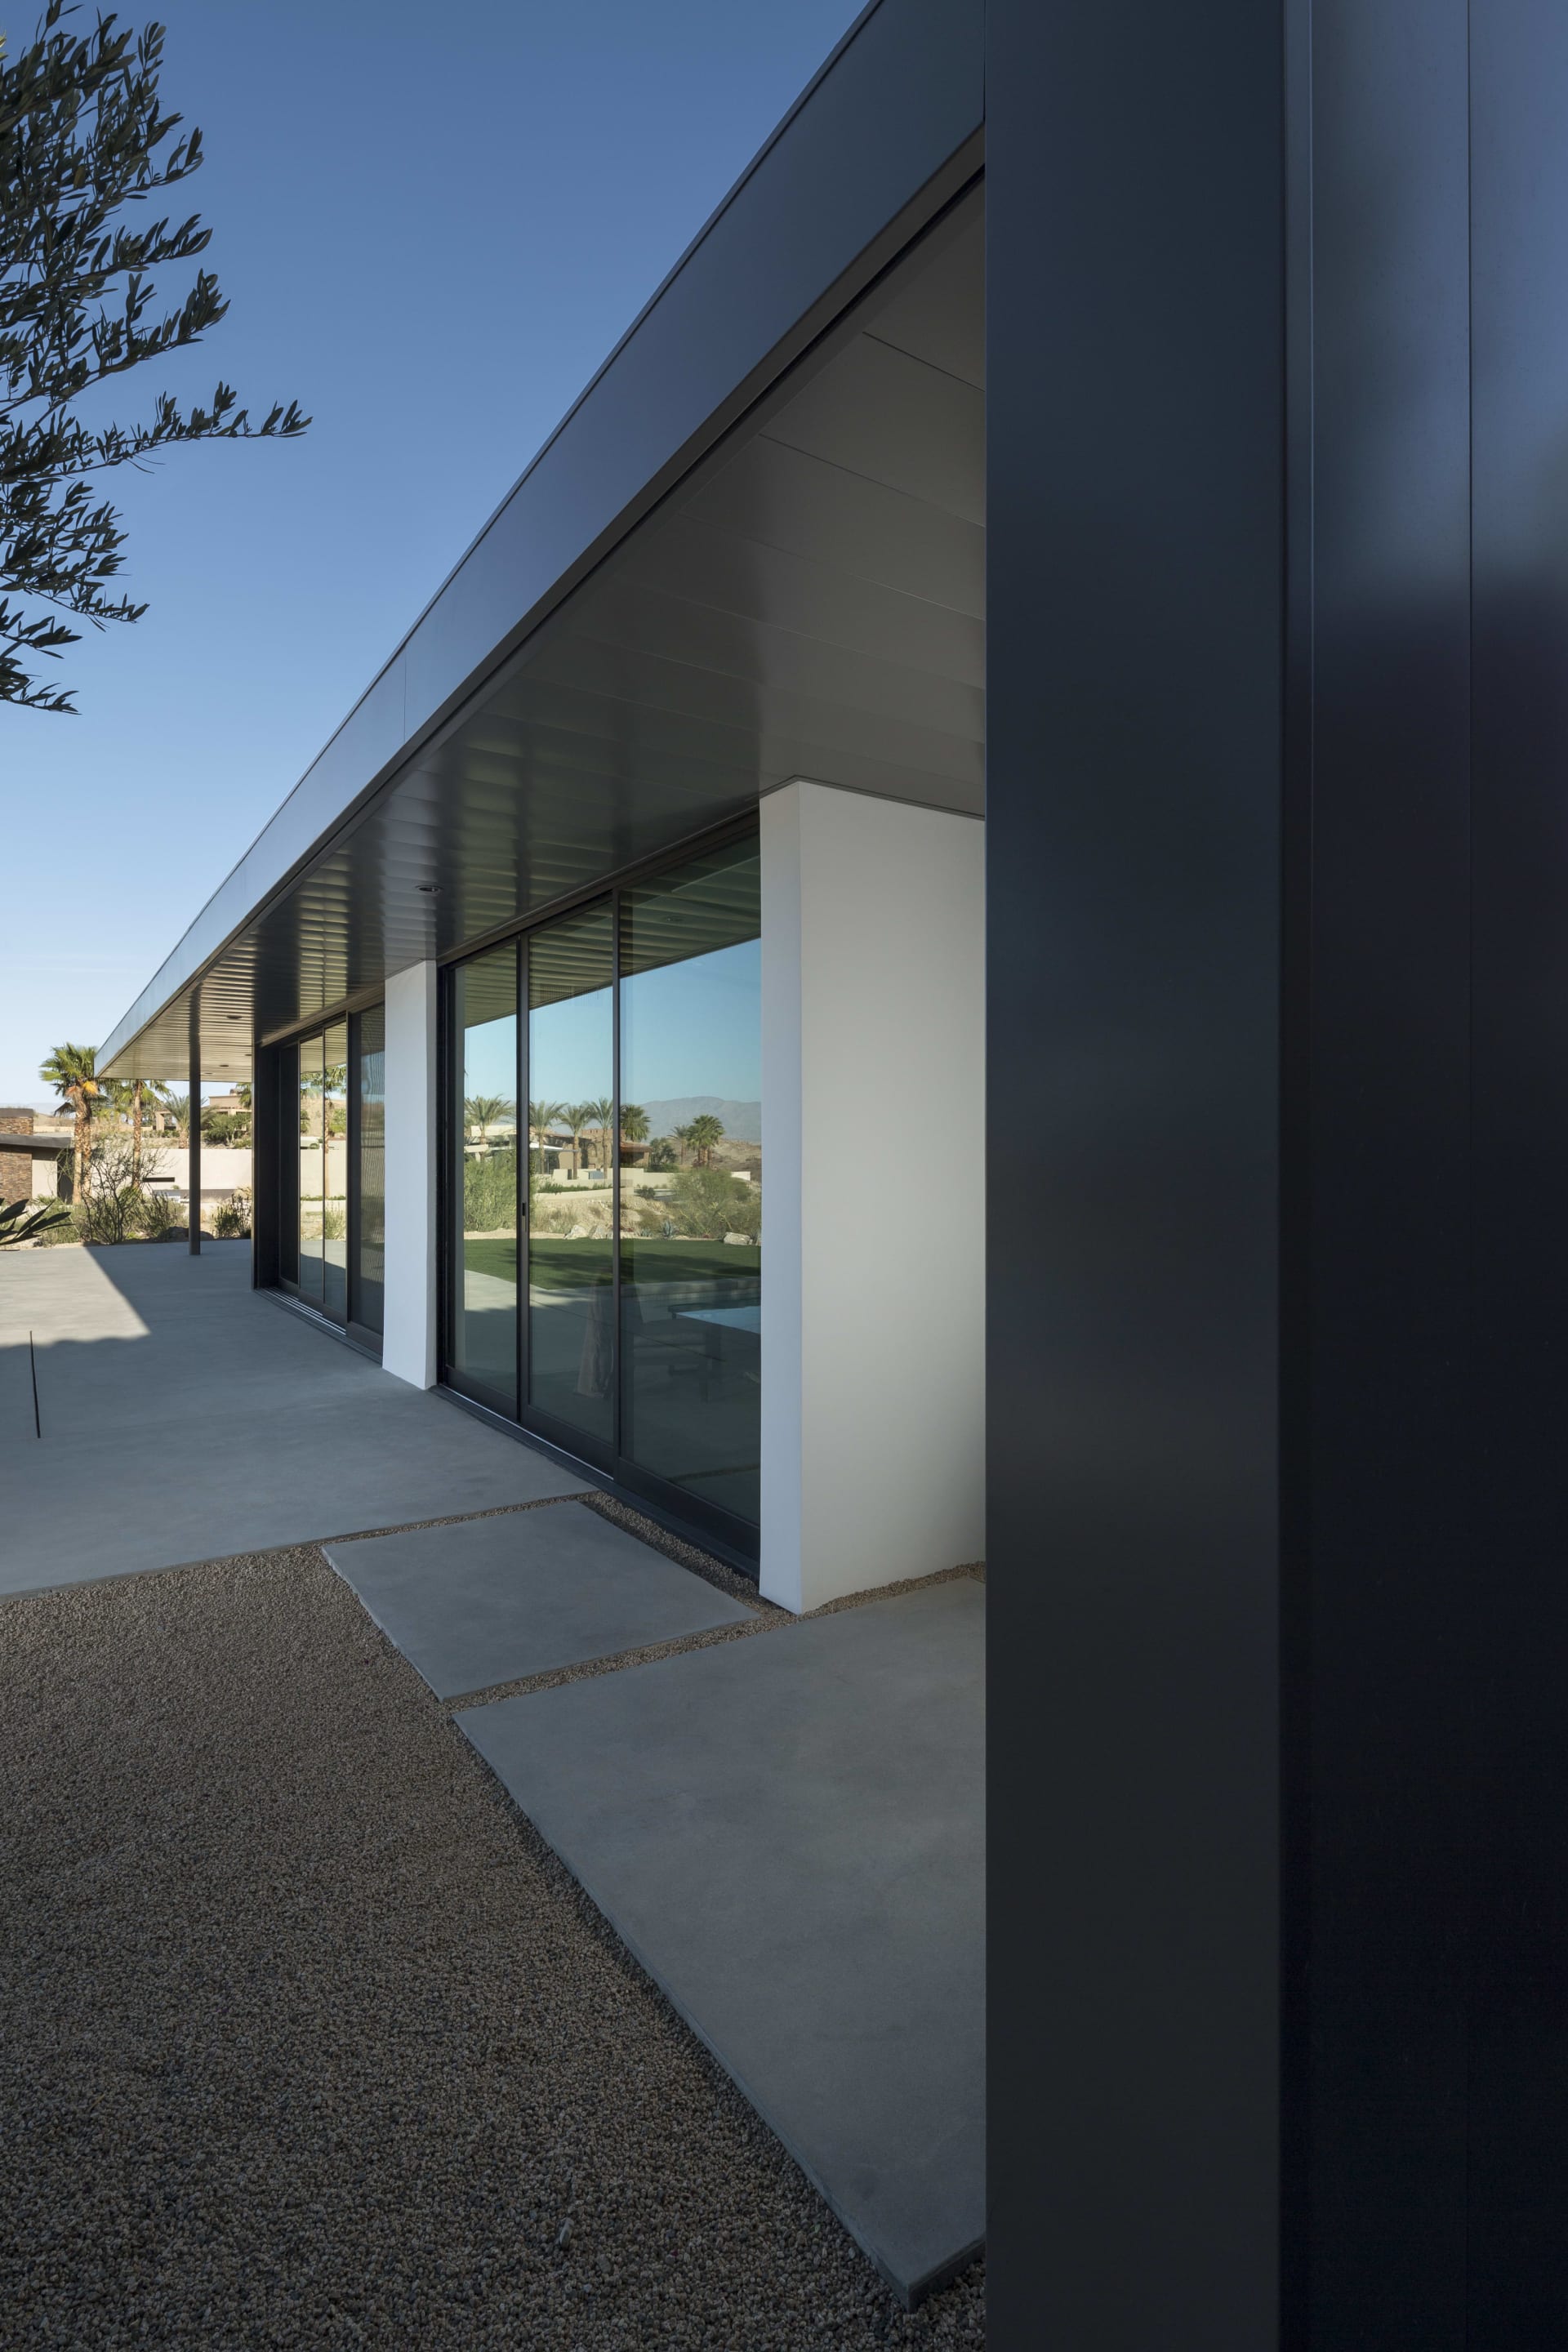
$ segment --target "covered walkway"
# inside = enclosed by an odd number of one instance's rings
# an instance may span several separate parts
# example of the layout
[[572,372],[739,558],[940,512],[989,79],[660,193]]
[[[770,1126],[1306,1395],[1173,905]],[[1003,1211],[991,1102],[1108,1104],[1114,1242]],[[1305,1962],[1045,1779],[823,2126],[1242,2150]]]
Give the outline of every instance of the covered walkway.
[[250,1244],[208,1242],[195,1259],[179,1246],[68,1247],[0,1255],[0,1451],[5,1465],[0,1516],[0,1592],[26,1591],[528,1503],[583,1491],[585,1479],[405,1383],[250,1286]]

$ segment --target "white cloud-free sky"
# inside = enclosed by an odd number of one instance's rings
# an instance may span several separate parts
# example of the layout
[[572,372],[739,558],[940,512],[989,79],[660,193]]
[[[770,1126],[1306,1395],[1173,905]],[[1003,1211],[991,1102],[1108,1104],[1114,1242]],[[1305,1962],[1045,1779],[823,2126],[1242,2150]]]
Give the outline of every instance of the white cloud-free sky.
[[[382,664],[500,498],[858,10],[846,0],[451,0],[438,12],[401,0],[163,0],[124,19],[168,24],[163,102],[202,127],[209,162],[183,192],[216,232],[208,255],[233,308],[205,348],[117,386],[112,414],[139,416],[163,385],[195,400],[223,376],[256,411],[294,395],[315,419],[302,443],[176,450],[148,475],[115,478],[130,535],[125,589],[152,606],[144,620],[69,648],[58,669],[79,690],[74,719],[0,708],[0,1102],[47,1102],[37,1064],[62,1039],[99,1045]],[[0,0],[0,23],[13,55],[33,22]]]

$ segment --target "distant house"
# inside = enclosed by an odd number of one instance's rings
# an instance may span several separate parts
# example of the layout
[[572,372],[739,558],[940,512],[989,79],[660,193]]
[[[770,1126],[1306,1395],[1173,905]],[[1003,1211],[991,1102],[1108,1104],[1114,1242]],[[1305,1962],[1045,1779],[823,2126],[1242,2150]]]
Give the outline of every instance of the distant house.
[[71,1129],[43,1121],[30,1107],[0,1107],[0,1203],[55,1195],[58,1189],[58,1169],[61,1154],[69,1155],[73,1139]]

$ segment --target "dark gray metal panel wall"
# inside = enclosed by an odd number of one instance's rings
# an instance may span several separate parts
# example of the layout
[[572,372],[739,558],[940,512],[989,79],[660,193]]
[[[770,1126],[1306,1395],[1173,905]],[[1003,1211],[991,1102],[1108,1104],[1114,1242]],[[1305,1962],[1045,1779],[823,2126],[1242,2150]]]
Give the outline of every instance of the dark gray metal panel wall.
[[1311,12],[1311,794],[1290,839],[1293,886],[1310,892],[1306,954],[1286,1006],[1298,1181],[1289,1237],[1290,1403],[1286,1527],[1290,1691],[1290,2002],[1286,2054],[1292,2249],[1285,2339],[1324,2352],[1389,2352],[1465,2344],[1465,1903],[1462,1899],[1469,1313],[1469,320],[1466,0],[1318,0]]
[[[1545,0],[1286,0],[1284,109],[1269,104],[1265,10],[992,4],[989,151],[993,1150],[1034,1188],[1026,1234],[1001,1167],[993,1183],[993,2342],[1335,2352],[1541,2352],[1568,2340],[1568,17]],[[1272,1656],[1246,1612],[1249,1480],[1270,1475],[1257,1418],[1274,1375],[1256,1266],[1274,1251],[1251,1148],[1270,1076],[1244,1010],[1272,1007],[1266,933],[1279,908],[1280,1645]],[[1262,2297],[1278,2228],[1239,2177],[1237,2118],[1267,2105],[1257,2027],[1270,1968],[1255,1906],[1267,1841],[1243,1802],[1277,1686],[1281,1703],[1280,2312]],[[1287,222],[1274,261],[1266,126],[1283,121]],[[1237,782],[1283,823],[1275,875]],[[1266,449],[1269,408],[1285,463],[1285,548]],[[1278,714],[1265,709],[1270,627],[1287,654]],[[1261,364],[1285,299],[1284,397]]]
[[1477,1510],[1469,1640],[1475,1685],[1468,2263],[1471,2291],[1468,2352],[1510,2352],[1568,2342],[1568,16],[1559,0],[1489,0],[1471,18],[1473,430],[1474,1079],[1477,1459],[1486,1480]]
[[1289,2276],[1284,2341],[1320,2352],[1457,2351],[1464,2340],[1465,1993],[1463,1859],[1468,1414],[1468,336],[1466,0],[1316,0],[1292,104],[1310,108],[1310,181],[1291,193],[1310,213],[1310,344],[1294,349],[1293,423],[1311,422],[1312,497],[1291,519],[1312,550],[1310,704],[1291,716],[1310,728],[1310,798],[1294,806],[1288,883],[1304,919],[1305,958],[1292,965],[1286,1007],[1292,1164],[1287,1248],[1286,1538],[1289,1975],[1286,2040]]
[[1152,0],[990,0],[987,74],[989,595],[987,803],[989,892],[992,2076],[991,2340],[1080,2352],[1261,2352],[1276,2328],[1278,1820],[1276,1429],[1282,448],[1280,21],[1252,0],[1181,9]]

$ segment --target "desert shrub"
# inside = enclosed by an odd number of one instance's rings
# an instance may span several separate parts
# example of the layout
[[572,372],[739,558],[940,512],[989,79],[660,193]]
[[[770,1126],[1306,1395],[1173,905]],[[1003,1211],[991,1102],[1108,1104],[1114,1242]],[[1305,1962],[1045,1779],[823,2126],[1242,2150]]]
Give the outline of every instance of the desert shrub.
[[85,1238],[78,1211],[74,1205],[68,1209],[66,1220],[39,1232],[34,1238],[34,1246],[38,1247],[67,1245],[79,1243]]
[[97,1244],[116,1244],[136,1237],[139,1231],[143,1193],[134,1178],[136,1163],[131,1140],[110,1131],[96,1146],[84,1171],[80,1198],[75,1206],[75,1221],[84,1240]]
[[329,1240],[340,1240],[344,1238],[346,1234],[346,1213],[343,1208],[332,1203],[324,1203],[321,1213],[321,1225],[322,1238]]
[[660,1231],[668,1221],[682,1237],[721,1240],[728,1232],[744,1233],[752,1241],[760,1238],[762,1213],[761,1186],[739,1181],[723,1170],[714,1169],[679,1170],[656,1208],[652,1203],[642,1213],[650,1232]]
[[242,1188],[237,1190],[229,1201],[218,1203],[213,1213],[212,1231],[215,1238],[248,1239],[250,1232],[250,1209],[248,1193]]
[[139,1213],[139,1231],[142,1239],[159,1241],[178,1224],[177,1203],[170,1192],[159,1188],[143,1190]]
[[517,1152],[510,1147],[503,1150],[465,1158],[463,1168],[463,1229],[473,1234],[513,1229],[516,1216]]

